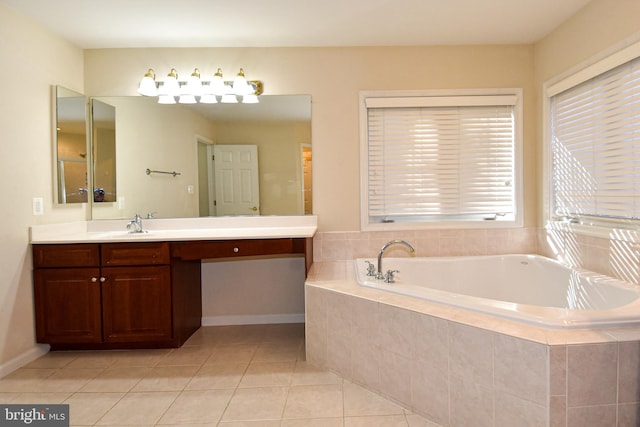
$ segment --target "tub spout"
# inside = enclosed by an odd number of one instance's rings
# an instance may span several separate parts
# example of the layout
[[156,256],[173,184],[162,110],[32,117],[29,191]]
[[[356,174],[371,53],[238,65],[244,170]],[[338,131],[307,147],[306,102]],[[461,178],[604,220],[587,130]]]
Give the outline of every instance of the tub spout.
[[409,249],[412,254],[415,253],[414,247],[409,243],[403,240],[392,240],[385,244],[381,249],[378,255],[378,261],[377,268],[376,279],[383,279],[384,275],[382,272],[382,258],[386,250],[391,246],[397,244],[401,244],[405,246]]

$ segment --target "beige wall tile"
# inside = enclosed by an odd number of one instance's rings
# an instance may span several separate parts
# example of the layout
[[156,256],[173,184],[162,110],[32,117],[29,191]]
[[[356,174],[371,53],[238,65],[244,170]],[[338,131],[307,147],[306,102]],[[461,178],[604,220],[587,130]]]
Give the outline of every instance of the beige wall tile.
[[618,385],[618,403],[625,403],[640,402],[640,342],[625,342],[619,343],[619,362]]
[[380,391],[384,396],[388,396],[400,402],[410,402],[411,392],[410,388],[412,372],[411,371],[411,358],[403,356],[398,353],[392,352],[381,346],[380,359]]
[[507,393],[496,392],[495,397],[495,427],[534,426],[544,426],[548,425],[548,413],[546,405],[537,404],[528,400],[517,397]]
[[548,346],[500,334],[494,334],[494,383],[497,391],[503,391],[523,399],[529,400],[539,405],[547,406],[548,398],[548,385],[549,375],[548,370],[549,362]]
[[550,353],[549,366],[550,376],[550,393],[552,396],[557,395],[562,395],[566,396],[567,390],[567,346],[551,346],[549,349]]
[[492,388],[483,386],[473,382],[467,377],[463,378],[451,375],[450,380],[450,424],[454,426],[464,426],[485,427],[494,426],[494,393]]
[[617,368],[618,352],[617,343],[610,344],[584,345],[568,346],[568,407],[616,403],[617,387]]
[[567,427],[593,427],[616,426],[616,405],[601,405],[597,406],[568,407],[567,423]]
[[429,416],[429,418],[441,424],[447,425],[449,417],[449,376],[448,365],[446,361],[444,365],[440,364],[433,364],[421,359],[414,358],[412,362],[411,387],[411,406],[414,411]]
[[481,384],[488,387],[493,387],[493,349],[492,342],[494,333],[454,322],[450,322],[449,329],[450,371],[457,376],[462,377],[471,382]]
[[549,413],[549,427],[566,427],[567,417],[567,397],[564,395],[560,395],[556,396],[550,396]]
[[629,403],[618,405],[618,422],[617,427],[636,427],[640,425],[640,403]]

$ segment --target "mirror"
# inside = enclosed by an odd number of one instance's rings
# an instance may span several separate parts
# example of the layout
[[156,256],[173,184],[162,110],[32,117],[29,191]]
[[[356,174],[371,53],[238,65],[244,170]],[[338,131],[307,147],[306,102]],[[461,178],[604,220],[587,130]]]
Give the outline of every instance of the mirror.
[[[311,136],[311,98],[307,95],[262,95],[258,104],[216,104],[166,105],[158,104],[156,98],[140,97],[96,97],[91,99],[115,107],[115,169],[113,175],[117,196],[113,199],[92,203],[92,219],[127,219],[138,213],[144,217],[177,218],[222,215],[302,215],[312,213],[311,167],[312,163]],[[237,148],[241,146],[254,146],[257,163],[255,186],[248,184],[250,173],[242,169],[234,175],[221,162],[225,156],[213,157],[215,151],[223,147]],[[255,203],[242,200],[246,205],[238,210],[221,210],[221,203],[244,198],[249,193],[256,195]],[[221,175],[232,179],[222,179]]]
[[93,184],[93,201],[97,203],[116,202],[116,155],[116,111],[115,107],[96,99],[91,99],[91,113]]
[[87,167],[86,109],[86,99],[84,95],[60,86],[55,86],[55,130],[54,135],[55,169],[55,178],[56,200],[58,204],[83,203],[88,202],[89,177]]

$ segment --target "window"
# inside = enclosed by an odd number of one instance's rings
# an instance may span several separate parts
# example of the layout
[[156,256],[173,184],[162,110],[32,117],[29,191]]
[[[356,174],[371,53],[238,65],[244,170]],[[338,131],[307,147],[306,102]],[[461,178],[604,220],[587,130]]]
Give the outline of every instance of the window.
[[521,89],[487,91],[410,93],[402,92],[361,92],[361,108],[362,228],[366,230],[437,226],[458,226],[521,225],[520,166],[521,139],[520,135]]
[[548,90],[549,208],[550,220],[565,221],[589,225],[615,227],[637,225],[640,218],[640,57],[628,59],[633,50],[627,50],[597,63],[579,76],[572,76],[552,86]]

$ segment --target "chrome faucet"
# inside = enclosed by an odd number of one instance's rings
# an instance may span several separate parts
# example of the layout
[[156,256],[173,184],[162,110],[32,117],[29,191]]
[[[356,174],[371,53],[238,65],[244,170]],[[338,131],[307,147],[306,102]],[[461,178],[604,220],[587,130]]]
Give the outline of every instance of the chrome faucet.
[[128,223],[127,225],[127,229],[130,229],[129,233],[143,233],[142,220],[141,216],[140,215],[136,213],[133,220]]
[[[409,243],[403,240],[392,240],[384,245],[381,249],[378,255],[378,260],[376,278],[380,280],[386,278],[382,272],[382,258],[386,250],[391,246],[395,244],[401,244],[405,246],[409,249],[411,253],[415,253],[414,247]],[[391,275],[391,282],[393,279],[393,272]],[[396,272],[398,271],[393,271]]]

